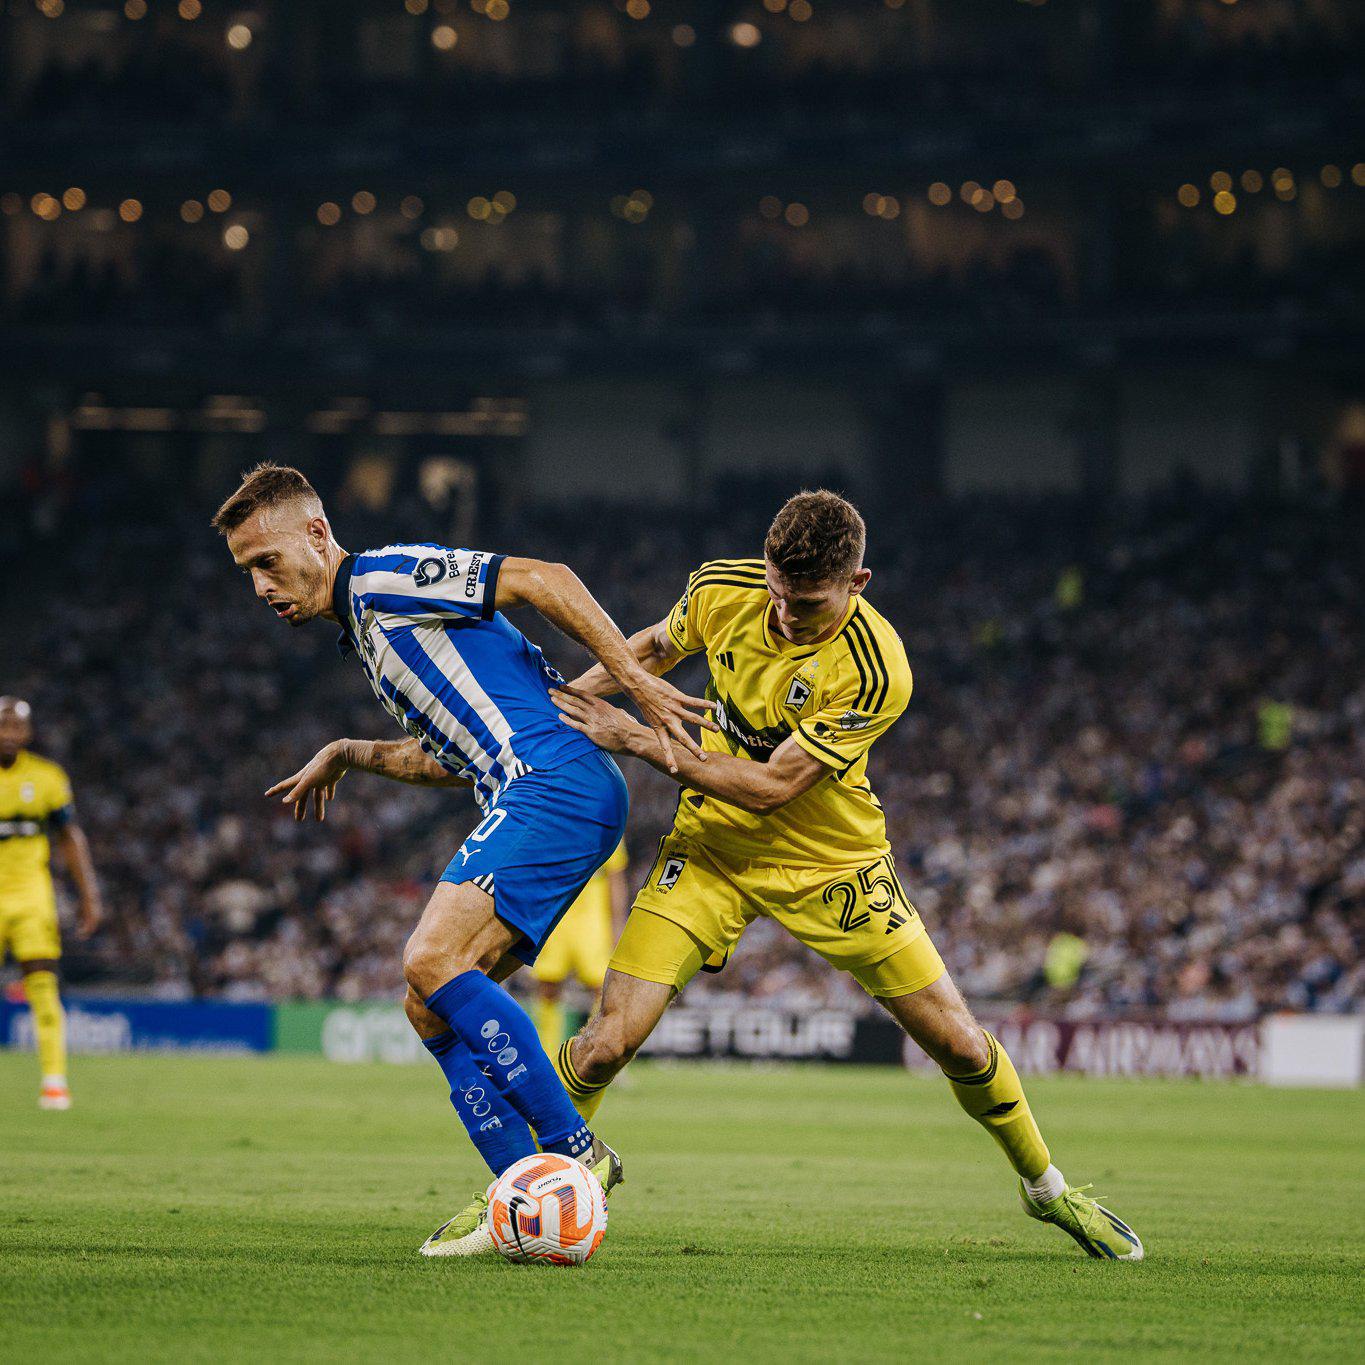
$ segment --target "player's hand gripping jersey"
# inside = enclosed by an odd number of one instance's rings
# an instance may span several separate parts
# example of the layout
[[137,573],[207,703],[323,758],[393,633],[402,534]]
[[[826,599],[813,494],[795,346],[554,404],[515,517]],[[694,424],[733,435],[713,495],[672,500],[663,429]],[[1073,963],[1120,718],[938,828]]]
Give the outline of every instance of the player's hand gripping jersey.
[[863,867],[889,851],[882,808],[865,776],[868,751],[906,708],[913,679],[900,638],[887,621],[861,597],[855,596],[839,629],[821,644],[796,645],[772,633],[762,559],[707,562],[691,576],[686,592],[670,613],[668,629],[675,646],[686,654],[705,651],[712,675],[708,696],[717,701],[718,732],[703,731],[703,747],[764,762],[788,735],[832,770],[811,789],[772,814],[760,816],[684,789],[675,822],[676,832],[702,840],[708,848],[745,858],[830,869]]

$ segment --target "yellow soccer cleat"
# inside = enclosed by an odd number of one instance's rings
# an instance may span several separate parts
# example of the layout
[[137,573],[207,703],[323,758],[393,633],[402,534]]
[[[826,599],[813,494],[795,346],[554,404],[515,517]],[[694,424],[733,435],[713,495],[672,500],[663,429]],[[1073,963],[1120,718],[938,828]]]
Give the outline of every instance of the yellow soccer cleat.
[[1061,1195],[1052,1200],[1035,1202],[1020,1182],[1020,1196],[1026,1212],[1032,1218],[1057,1226],[1067,1233],[1093,1258],[1136,1261],[1143,1260],[1144,1245],[1130,1227],[1085,1192],[1092,1186],[1067,1187]]
[[588,1160],[584,1162],[598,1178],[605,1195],[609,1196],[615,1187],[624,1182],[623,1164],[618,1154],[599,1137],[594,1135],[593,1147]]
[[459,1256],[466,1257],[493,1253],[494,1247],[488,1228],[488,1199],[486,1193],[477,1193],[466,1207],[432,1233],[419,1249],[421,1255],[429,1257]]

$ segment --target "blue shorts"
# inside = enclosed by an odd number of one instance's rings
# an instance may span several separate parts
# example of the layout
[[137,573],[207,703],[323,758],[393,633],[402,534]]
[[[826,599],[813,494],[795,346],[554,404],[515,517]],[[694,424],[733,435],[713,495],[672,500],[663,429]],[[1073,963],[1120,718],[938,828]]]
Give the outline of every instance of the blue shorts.
[[620,843],[624,833],[629,803],[627,787],[616,763],[601,750],[579,756],[553,770],[529,772],[510,782],[449,864],[439,880],[456,884],[471,882],[493,896],[496,917],[521,936],[510,952],[526,964],[532,963],[561,917]]

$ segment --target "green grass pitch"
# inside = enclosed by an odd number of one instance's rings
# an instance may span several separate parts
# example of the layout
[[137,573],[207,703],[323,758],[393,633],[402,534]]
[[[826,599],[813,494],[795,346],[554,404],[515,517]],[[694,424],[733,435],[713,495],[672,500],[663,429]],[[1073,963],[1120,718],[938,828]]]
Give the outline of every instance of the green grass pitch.
[[417,1258],[416,1245],[482,1182],[481,1169],[447,1106],[435,1068],[346,1067],[307,1058],[77,1058],[73,1112],[38,1113],[33,1058],[0,1052],[0,1357],[30,1361],[292,1360],[771,1361],[1047,1358],[1359,1359],[1365,1255],[1365,1094],[1276,1091],[1230,1084],[1040,1080],[1031,1094],[1058,1161],[1074,1180],[1091,1180],[1148,1242],[1143,1265],[1089,1262],[1063,1234],[1024,1219],[996,1146],[959,1112],[941,1083],[881,1069],[641,1066],[605,1107],[598,1126],[623,1152],[627,1171],[601,1252],[581,1271]]

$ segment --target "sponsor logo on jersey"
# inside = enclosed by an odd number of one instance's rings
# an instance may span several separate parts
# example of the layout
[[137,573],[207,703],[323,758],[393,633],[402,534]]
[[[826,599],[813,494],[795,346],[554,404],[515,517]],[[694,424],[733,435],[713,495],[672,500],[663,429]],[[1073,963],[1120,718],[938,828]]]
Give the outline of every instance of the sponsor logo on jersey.
[[712,687],[707,694],[718,703],[712,717],[723,734],[753,758],[766,762],[776,748],[791,732],[789,727],[783,726],[758,727],[752,724],[729,699],[716,693]]
[[[485,557],[481,551],[472,555],[464,584],[464,596],[469,599],[475,598],[477,592],[481,568]],[[455,562],[453,555],[449,557],[453,573]]]
[[840,717],[839,726],[843,731],[859,731],[867,728],[871,723],[872,717],[853,710],[848,710]]
[[413,570],[414,580],[419,587],[428,587],[441,581],[446,576],[447,570],[445,562],[440,558],[433,556],[420,560]]

